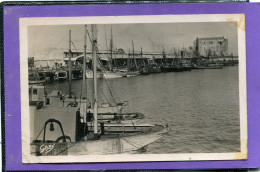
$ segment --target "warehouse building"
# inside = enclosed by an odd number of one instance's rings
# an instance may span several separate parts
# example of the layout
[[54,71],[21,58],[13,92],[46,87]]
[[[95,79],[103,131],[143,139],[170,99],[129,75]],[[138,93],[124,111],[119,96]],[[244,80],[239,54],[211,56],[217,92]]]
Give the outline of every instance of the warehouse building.
[[200,57],[220,57],[227,56],[228,54],[228,39],[227,39],[223,37],[212,37],[208,38],[197,38],[194,42],[194,44],[195,56]]

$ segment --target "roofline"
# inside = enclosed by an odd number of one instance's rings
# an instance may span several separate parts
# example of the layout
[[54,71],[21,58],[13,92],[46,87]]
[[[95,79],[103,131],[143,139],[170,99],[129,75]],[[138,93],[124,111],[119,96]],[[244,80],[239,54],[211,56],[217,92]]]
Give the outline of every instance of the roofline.
[[225,39],[224,35],[223,37],[216,37],[202,38],[196,38],[199,40],[204,40],[217,39]]

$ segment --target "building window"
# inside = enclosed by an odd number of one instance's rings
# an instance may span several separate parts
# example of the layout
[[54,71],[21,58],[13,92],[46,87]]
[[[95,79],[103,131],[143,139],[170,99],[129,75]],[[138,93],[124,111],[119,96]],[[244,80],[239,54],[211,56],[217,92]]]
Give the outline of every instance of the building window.
[[36,95],[37,95],[37,89],[33,89],[33,94]]
[[50,98],[47,98],[46,101],[46,105],[50,105]]
[[213,41],[209,41],[209,44],[213,44]]

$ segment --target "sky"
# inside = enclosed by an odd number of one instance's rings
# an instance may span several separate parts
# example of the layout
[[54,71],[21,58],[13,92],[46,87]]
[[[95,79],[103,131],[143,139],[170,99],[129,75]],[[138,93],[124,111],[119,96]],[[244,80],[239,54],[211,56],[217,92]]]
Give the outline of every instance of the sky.
[[[223,37],[228,38],[228,43],[229,53],[236,55],[238,50],[237,29],[236,22],[196,22],[191,23],[168,23],[136,24],[103,24],[97,25],[98,46],[99,50],[108,50],[111,34],[111,29],[112,27],[113,43],[115,48],[123,48],[127,53],[130,48],[132,52],[132,40],[134,43],[134,47],[135,51],[140,51],[142,46],[143,52],[162,52],[164,48],[166,52],[171,53],[175,47],[176,49],[184,47],[188,48],[188,47],[193,46],[193,42],[198,36],[199,38],[206,37]],[[28,51],[30,57],[35,57],[35,59],[63,59],[63,51],[68,51],[69,47],[69,30],[71,30],[71,38],[73,43],[72,47],[72,51],[82,51],[84,44],[84,32],[85,26],[84,25],[75,25],[29,26],[28,29]],[[88,38],[87,43],[87,50],[90,51],[90,43]],[[87,29],[91,35],[91,26],[87,24]]]

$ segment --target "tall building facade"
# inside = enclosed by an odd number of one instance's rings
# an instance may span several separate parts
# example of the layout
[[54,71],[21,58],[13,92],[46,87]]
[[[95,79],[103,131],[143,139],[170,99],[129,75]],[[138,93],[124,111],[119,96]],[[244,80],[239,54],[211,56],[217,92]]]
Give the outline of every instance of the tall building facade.
[[194,46],[195,56],[200,57],[222,57],[228,55],[228,39],[223,37],[212,37],[208,38],[197,38],[194,42]]

